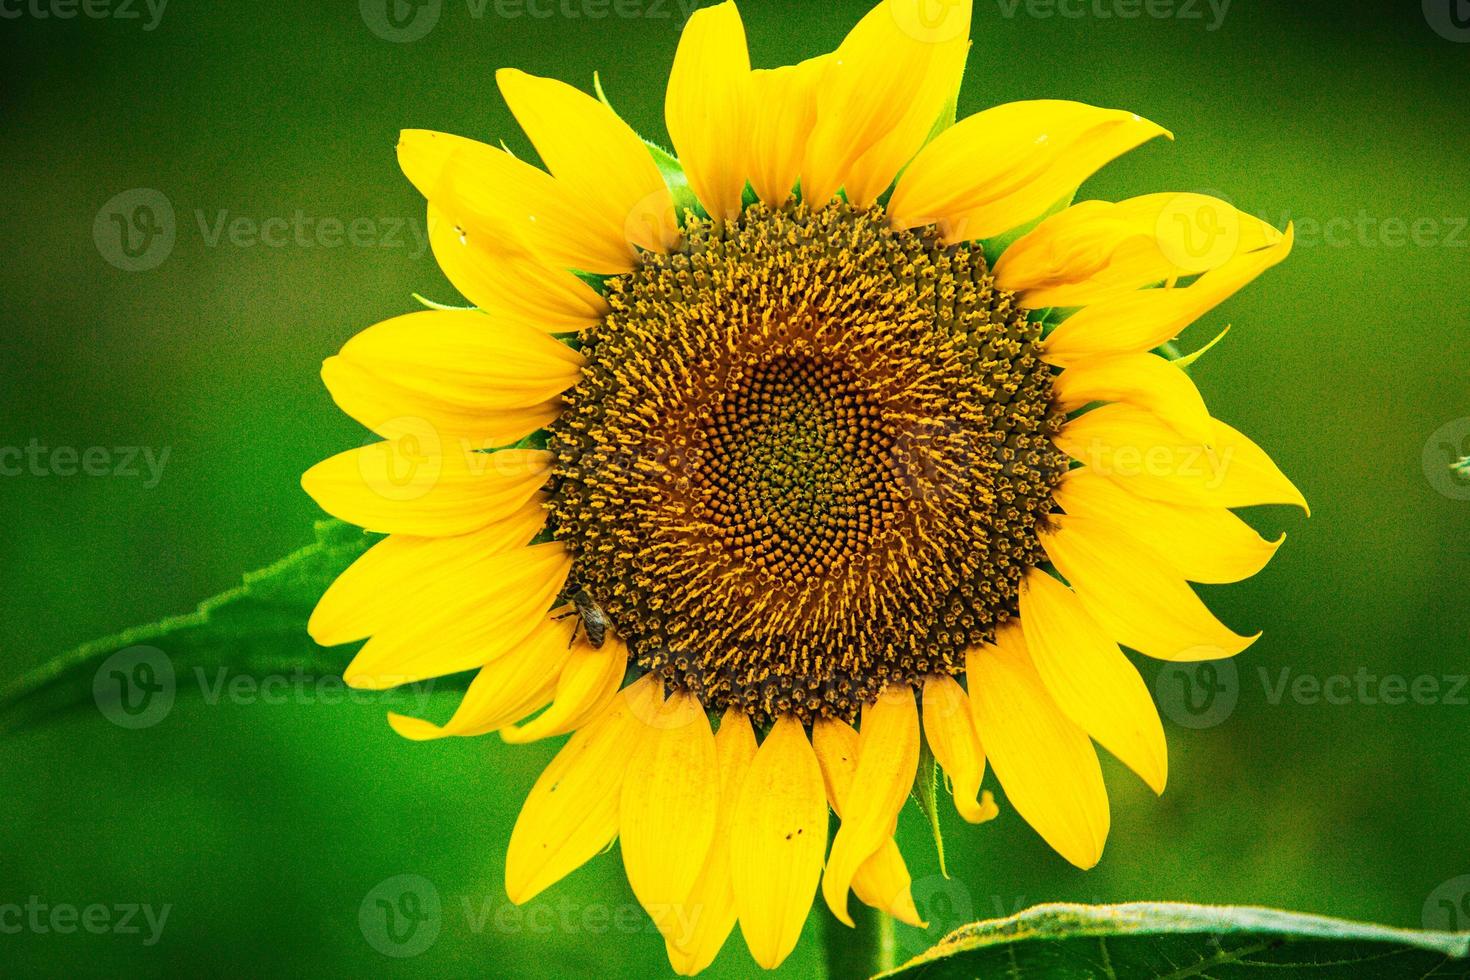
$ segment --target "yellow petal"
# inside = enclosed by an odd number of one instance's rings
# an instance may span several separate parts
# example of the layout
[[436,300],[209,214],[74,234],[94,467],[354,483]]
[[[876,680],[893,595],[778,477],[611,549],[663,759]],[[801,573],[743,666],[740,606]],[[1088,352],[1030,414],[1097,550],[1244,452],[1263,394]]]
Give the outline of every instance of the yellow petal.
[[746,115],[749,98],[750,65],[744,28],[734,1],[697,10],[685,24],[668,81],[665,110],[666,125],[677,156],[683,165],[691,189],[712,217],[723,218],[738,216],[747,175]]
[[816,92],[831,56],[820,56],[796,65],[753,71],[750,77],[750,183],[761,200],[773,207],[780,207],[790,198],[801,173],[807,139],[816,118]]
[[794,948],[810,908],[822,870],[828,818],[822,775],[801,723],[789,715],[778,720],[759,748],[742,785],[736,806],[731,844],[732,878],[741,931],[754,960],[765,969],[776,969]]
[[1024,581],[1020,594],[1020,614],[1026,646],[1053,702],[1070,718],[1141,777],[1159,795],[1167,782],[1167,752],[1163,729],[1148,688],[1131,662],[1084,608],[1073,591],[1040,569],[1032,568]]
[[571,557],[560,542],[551,542],[490,556],[468,573],[438,589],[414,610],[416,614],[386,623],[361,649],[345,672],[345,682],[358,689],[380,690],[433,677],[445,676],[485,665],[515,649],[541,623],[571,570]]
[[426,420],[436,428],[441,439],[465,441],[477,446],[507,445],[559,415],[558,395],[577,382],[584,359],[580,354],[542,332],[523,325],[495,322],[476,311],[423,311],[391,319],[366,330],[349,340],[339,355],[324,362],[322,376],[337,403],[354,418],[383,435],[391,435],[395,424],[406,417]]
[[855,26],[831,57],[818,86],[816,119],[807,146],[802,176],[803,199],[818,206],[845,187],[849,201],[860,208],[872,205],[924,143],[951,97],[958,91],[969,46],[971,0],[934,4],[926,0],[882,0]]
[[1099,356],[1075,362],[1057,377],[1054,384],[1057,407],[1064,412],[1072,412],[1094,402],[1125,402],[1148,410],[1190,439],[1207,446],[1213,436],[1213,422],[1199,391],[1186,373],[1163,358],[1149,352]]
[[[852,882],[853,892],[866,904],[918,928],[927,928],[927,924],[920,918],[912,896],[911,877],[898,846],[890,835],[859,868]],[[829,718],[816,721],[813,726],[813,746],[818,758],[832,809],[841,817],[856,772],[859,741],[858,731],[844,721]]]
[[302,478],[303,488],[324,510],[338,518],[373,531],[440,537],[469,533],[517,512],[547,480],[552,462],[551,453],[517,449],[484,454],[442,435],[436,427],[422,418],[405,417],[383,427],[389,439],[336,455],[314,466]]
[[460,226],[433,204],[428,207],[427,229],[430,246],[442,271],[459,293],[486,314],[495,325],[506,323],[552,333],[576,333],[597,322],[609,311],[605,299],[589,285],[571,273],[547,263],[528,248],[510,238]]
[[1061,365],[1098,354],[1148,351],[1173,339],[1186,327],[1260,275],[1286,258],[1294,242],[1294,230],[1290,225],[1277,243],[1232,258],[1202,275],[1187,287],[1145,289],[1083,308],[1057,325],[1044,342],[1046,360]]
[[561,669],[552,701],[546,711],[522,725],[509,725],[499,731],[502,739],[509,744],[521,744],[565,733],[579,728],[605,707],[616,694],[626,673],[628,650],[621,638],[609,631],[601,648],[591,647],[583,632],[578,634],[571,657]]
[[421,193],[451,220],[470,231],[484,232],[493,239],[505,237],[536,253],[553,265],[591,273],[616,274],[632,271],[637,256],[625,237],[625,228],[598,215],[587,214],[577,196],[545,172],[512,156],[509,152],[458,136],[421,130],[407,130],[400,134],[397,157],[405,174]]
[[847,910],[847,894],[858,868],[894,833],[900,809],[912,789],[919,756],[919,723],[912,690],[904,684],[887,687],[875,702],[863,707],[859,742],[858,765],[852,781],[863,790],[849,795],[844,804],[844,817],[833,842],[823,880],[823,895],[834,915],[848,926],[854,925]]
[[676,929],[665,929],[667,952],[676,974],[691,976],[703,970],[714,960],[735,924],[737,916],[731,864],[731,849],[736,806],[743,781],[757,752],[757,744],[748,717],[734,709],[728,709],[715,736],[719,780],[719,810],[714,839],[694,889],[680,908]]
[[654,677],[647,675],[623,691],[610,709],[593,724],[576,733],[549,764],[528,795],[511,835],[506,861],[506,892],[513,904],[523,904],[603,850],[619,832],[618,813],[622,783],[629,759],[647,725],[644,721],[662,702]]
[[1310,512],[1304,497],[1261,448],[1227,424],[1215,419],[1209,443],[1191,442],[1154,414],[1132,405],[1114,404],[1097,408],[1069,421],[1054,440],[1058,448],[1099,475],[1116,481],[1132,492],[1152,499],[1189,506],[1230,508],[1270,504],[1293,504]]
[[536,404],[559,393],[574,382],[586,360],[579,352],[539,331],[521,326],[498,324],[477,311],[427,310],[396,317],[362,331],[345,344],[339,356],[345,361],[385,375],[405,387],[488,409]]
[[1110,824],[1109,806],[1097,756],[1085,731],[1061,712],[1046,690],[1027,651],[1018,624],[1012,621],[998,631],[995,644],[972,649],[967,658],[967,679],[977,731],[1010,804],[1063,857],[1084,870],[1095,865],[1102,854]]
[[557,673],[571,655],[571,636],[574,625],[571,620],[557,621],[546,619],[538,623],[524,642],[512,651],[490,662],[480,669],[453,716],[442,726],[424,720],[393,713],[389,714],[389,723],[399,735],[418,742],[452,736],[476,736],[493,732],[530,714],[549,700]]
[[1169,661],[1193,661],[1233,656],[1250,646],[1260,636],[1237,635],[1218,621],[1185,581],[1153,560],[1148,550],[1114,527],[1084,518],[1064,516],[1053,518],[1057,529],[1040,537],[1050,559],[1075,590],[1084,607],[1113,639],[1148,656]]
[[678,241],[679,231],[674,215],[672,197],[645,143],[606,104],[560,81],[533,76],[514,69],[501,69],[495,74],[503,97],[545,164],[557,181],[580,199],[586,209],[600,215],[603,222],[623,227],[628,241],[649,251],[666,252]]
[[635,895],[665,936],[680,936],[682,906],[692,891],[712,846],[716,829],[720,784],[715,738],[702,705],[687,693],[675,692],[657,714],[646,720],[640,743],[629,760],[621,794],[620,812],[621,846],[625,871]]
[[[485,408],[450,400],[440,393],[415,390],[341,357],[331,357],[324,361],[320,374],[338,406],[351,417],[382,435],[390,437],[411,425],[430,425],[438,439],[461,443],[469,448],[486,449],[511,445],[557,419],[564,409],[559,395],[527,406]],[[485,400],[512,401],[515,395],[485,392]]]
[[1224,508],[1188,506],[1143,498],[1085,466],[1069,471],[1053,494],[1058,505],[1068,514],[1105,523],[1128,534],[1147,547],[1176,574],[1192,582],[1218,584],[1241,581],[1258,573],[1269,561],[1285,539],[1284,533],[1276,542],[1266,540],[1242,520]]
[[963,119],[931,141],[905,170],[890,200],[889,215],[896,228],[936,224],[945,243],[953,243],[988,238],[1017,227],[1038,216],[1114,158],[1167,131],[1133,113],[1059,100],[1040,100],[1004,104]]
[[985,768],[985,756],[975,728],[968,696],[955,679],[946,675],[933,675],[925,680],[922,697],[922,714],[925,736],[935,759],[949,777],[956,809],[966,821],[978,824],[994,818],[999,813],[988,793],[983,803],[980,794]]
[[995,266],[996,285],[1020,293],[1020,302],[1028,308],[1077,307],[1115,298],[1149,285],[1206,272],[1235,257],[1278,243],[1282,236],[1276,229],[1220,200],[1200,194],[1158,193],[1118,202],[1089,201],[1076,204],[1048,218],[1008,247]]
[[426,538],[395,534],[377,543],[340,574],[319,601],[308,623],[308,632],[319,645],[331,646],[364,639],[383,627],[419,607],[487,557],[525,546],[545,524],[546,514],[541,498],[533,498],[511,515],[476,532],[449,538]]

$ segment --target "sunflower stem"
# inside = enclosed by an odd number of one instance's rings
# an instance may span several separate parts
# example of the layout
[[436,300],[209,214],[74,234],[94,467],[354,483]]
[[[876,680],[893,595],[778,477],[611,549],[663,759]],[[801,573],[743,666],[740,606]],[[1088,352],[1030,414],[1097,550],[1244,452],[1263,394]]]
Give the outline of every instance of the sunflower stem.
[[896,941],[893,918],[854,900],[849,908],[857,928],[850,928],[840,922],[824,907],[821,914],[823,946],[827,980],[865,980],[896,966]]

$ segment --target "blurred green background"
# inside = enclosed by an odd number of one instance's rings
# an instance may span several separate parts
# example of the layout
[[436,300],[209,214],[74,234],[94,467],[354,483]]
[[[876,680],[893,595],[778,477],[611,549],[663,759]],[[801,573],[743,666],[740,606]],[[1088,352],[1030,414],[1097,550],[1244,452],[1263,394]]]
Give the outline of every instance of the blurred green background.
[[[1080,196],[1114,198],[1160,190],[1210,191],[1299,234],[1295,255],[1185,335],[1191,348],[1232,322],[1232,333],[1195,371],[1213,410],[1264,445],[1313,502],[1312,519],[1279,508],[1250,518],[1291,538],[1263,575],[1207,596],[1227,623],[1266,635],[1235,664],[1156,677],[1172,753],[1172,783],[1162,800],[1106,759],[1115,822],[1101,866],[1084,874],[1057,857],[1011,811],[976,829],[945,812],[950,879],[943,879],[916,810],[900,827],[930,933],[902,932],[902,953],[917,953],[953,926],[1042,902],[1164,899],[1273,905],[1412,926],[1470,929],[1470,664],[1470,485],[1448,475],[1453,454],[1470,454],[1469,235],[1470,34],[1449,17],[1458,1],[1392,4],[1217,2],[1121,0],[977,0],[962,115],[1004,100],[1052,96],[1132,109],[1175,130],[1177,142],[1146,145],[1089,182]],[[0,331],[0,447],[104,447],[97,469],[127,469],[123,446],[168,453],[160,475],[0,475],[0,683],[82,641],[183,610],[307,541],[316,510],[297,485],[304,468],[364,437],[329,401],[316,367],[358,329],[413,307],[410,292],[453,298],[422,245],[422,203],[393,162],[396,130],[424,126],[529,148],[494,91],[493,69],[508,64],[589,87],[595,69],[625,119],[661,142],[663,85],[684,15],[677,0],[543,0],[534,17],[518,3],[431,2],[395,41],[381,2],[211,4],[176,0],[161,12],[121,0],[64,19],[65,0],[4,0],[0,141],[3,327]],[[510,749],[493,738],[412,745],[389,732],[381,705],[327,704],[308,694],[270,705],[184,696],[156,726],[129,731],[92,710],[0,740],[0,904],[168,910],[156,943],[140,911],[137,933],[0,929],[0,971],[8,975],[266,972],[285,975],[665,975],[662,943],[635,907],[614,851],[517,912],[502,896],[502,855],[521,799],[555,746]],[[835,45],[866,3],[741,3],[756,64],[788,63]],[[358,919],[395,875],[420,875],[440,902],[433,945],[411,957],[387,956]],[[130,260],[109,217],[162,195],[175,214],[173,247]],[[737,935],[709,975],[744,976],[755,970]],[[819,950],[808,936],[782,975],[816,974]],[[355,243],[329,230],[358,222]]]

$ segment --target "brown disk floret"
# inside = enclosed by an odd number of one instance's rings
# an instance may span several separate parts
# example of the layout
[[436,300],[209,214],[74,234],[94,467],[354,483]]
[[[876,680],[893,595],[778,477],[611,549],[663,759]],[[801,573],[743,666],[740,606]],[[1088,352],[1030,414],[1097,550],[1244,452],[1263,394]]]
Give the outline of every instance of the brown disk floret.
[[1052,508],[1051,493],[1068,463],[1050,442],[1064,419],[1051,405],[1052,370],[1040,360],[1039,330],[1009,294],[995,288],[979,250],[943,246],[927,234],[892,230],[880,208],[858,210],[836,201],[820,209],[752,207],[731,222],[688,221],[683,247],[671,255],[647,255],[638,269],[608,282],[609,315],[581,338],[588,364],[549,435],[556,460],[551,525],[575,556],[573,578],[600,602],[641,665],[697,696],[712,711],[732,705],[760,719],[781,713],[850,718],[886,684],[963,670],[965,648],[992,639],[996,626],[1015,612],[1022,573],[1045,559],[1036,537]]

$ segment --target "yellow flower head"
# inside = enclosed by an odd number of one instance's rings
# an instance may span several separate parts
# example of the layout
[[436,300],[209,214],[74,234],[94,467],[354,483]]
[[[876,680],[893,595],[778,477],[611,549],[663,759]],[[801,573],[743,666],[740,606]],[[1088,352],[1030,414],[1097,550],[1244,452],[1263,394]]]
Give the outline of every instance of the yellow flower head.
[[[387,536],[335,582],[313,614],[311,634],[324,645],[366,640],[346,678],[371,690],[477,668],[462,705],[444,725],[393,715],[394,729],[413,740],[498,732],[508,743],[573,734],[531,791],[509,841],[506,888],[524,903],[618,839],[631,887],[663,933],[673,967],[691,974],[710,964],[737,922],[755,961],[771,969],[792,951],[817,891],[844,922],[850,895],[912,924],[920,921],[893,832],[926,739],[966,820],[982,823],[998,811],[983,783],[988,760],[1009,802],[1064,858],[1085,869],[1100,859],[1110,819],[1094,741],[1161,793],[1168,774],[1163,730],[1146,686],[1119,646],[1172,661],[1230,657],[1252,643],[1218,622],[1187,583],[1233,583],[1259,572],[1280,544],[1262,539],[1229,508],[1306,502],[1260,448],[1212,415],[1182,368],[1153,351],[1290,252],[1292,238],[1208,196],[1171,193],[1061,207],[1096,169],[1166,130],[1129,112],[1055,100],[1009,103],[951,123],[968,45],[970,3],[884,0],[831,53],[793,66],[752,70],[734,2],[698,11],[686,25],[670,75],[665,114],[677,159],[643,142],[605,102],[558,82],[504,69],[498,85],[547,169],[459,136],[405,131],[398,159],[427,200],[434,255],[473,308],[401,315],[359,334],[322,368],[334,399],[384,441],[325,460],[303,478],[307,491],[331,514]],[[842,822],[828,847],[829,806]],[[1048,330],[1049,309],[1071,311]]]

